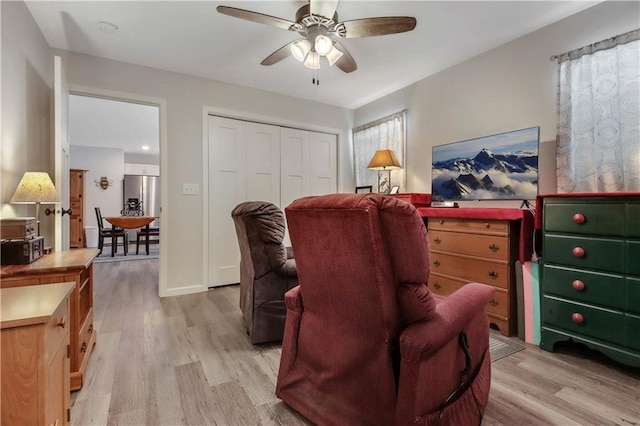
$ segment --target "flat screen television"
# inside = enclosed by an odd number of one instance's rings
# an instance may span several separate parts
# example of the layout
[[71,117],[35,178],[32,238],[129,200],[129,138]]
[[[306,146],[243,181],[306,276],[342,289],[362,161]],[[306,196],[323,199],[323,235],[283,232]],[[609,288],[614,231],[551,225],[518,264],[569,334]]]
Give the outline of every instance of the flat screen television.
[[539,126],[487,136],[436,146],[432,149],[432,201],[463,200],[534,200],[538,192],[538,170]]

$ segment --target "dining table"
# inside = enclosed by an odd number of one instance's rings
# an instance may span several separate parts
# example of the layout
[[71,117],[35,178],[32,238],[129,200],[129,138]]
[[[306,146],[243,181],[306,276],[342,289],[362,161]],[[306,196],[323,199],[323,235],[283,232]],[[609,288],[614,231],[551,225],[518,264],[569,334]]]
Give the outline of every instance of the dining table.
[[[111,224],[114,228],[117,227],[125,229],[135,229],[144,227],[146,232],[149,233],[149,225],[157,218],[153,216],[117,216],[113,217],[104,217],[105,220]],[[112,232],[112,257],[115,257],[116,238],[116,234]],[[145,246],[147,255],[149,255],[149,238],[146,238],[146,242]]]

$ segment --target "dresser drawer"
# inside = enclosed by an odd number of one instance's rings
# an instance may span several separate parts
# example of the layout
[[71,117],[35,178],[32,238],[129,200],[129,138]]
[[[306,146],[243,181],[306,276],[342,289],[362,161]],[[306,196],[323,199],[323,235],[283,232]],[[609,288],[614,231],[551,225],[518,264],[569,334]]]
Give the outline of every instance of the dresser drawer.
[[90,349],[89,346],[91,343],[92,333],[94,332],[93,321],[93,311],[94,310],[90,309],[87,314],[85,321],[82,325],[82,327],[79,332],[78,341],[77,353],[79,360],[83,360]]
[[621,312],[575,303],[544,295],[542,318],[545,324],[553,326],[583,335],[618,344],[623,344],[625,339],[625,315]]
[[625,346],[636,350],[640,350],[640,316],[636,316],[627,314],[625,318],[626,324],[625,328],[626,330],[626,342]]
[[[431,273],[429,278],[428,285],[429,289],[435,294],[443,296],[447,296],[453,293],[465,285],[467,282],[457,280]],[[486,305],[486,311],[497,315],[498,316],[505,318],[509,317],[509,294],[506,290],[500,289],[496,289],[493,297],[490,302]]]
[[65,342],[70,328],[69,307],[68,298],[65,298],[45,326],[44,331],[44,360],[50,360],[63,342]]
[[582,203],[546,203],[543,215],[544,219],[544,227],[546,232],[563,232],[577,234],[584,234],[610,236],[623,236],[624,230],[625,207],[623,204],[605,203],[592,204]]
[[626,209],[626,228],[625,235],[631,237],[640,238],[640,203],[635,204],[627,204]]
[[432,251],[431,254],[431,271],[435,273],[447,275],[465,280],[487,284],[496,287],[507,289],[509,288],[509,265],[503,262],[493,262],[448,254]]
[[625,245],[626,253],[626,272],[629,274],[636,275],[640,276],[640,241],[627,241]]
[[[551,234],[546,234],[544,238],[544,245],[543,256],[545,263],[551,263],[612,272],[623,272],[624,246],[624,240],[597,238],[573,237]],[[582,249],[583,255],[581,256],[575,252]]]
[[509,257],[509,240],[507,236],[468,234],[457,232],[452,232],[433,230],[429,232],[430,246],[432,250],[442,251],[481,257],[489,259],[508,261]]
[[543,293],[550,294],[582,302],[620,309],[624,309],[624,279],[622,275],[591,272],[551,265],[543,264]]
[[428,218],[428,230],[442,230],[467,231],[489,233],[507,234],[509,229],[509,225],[508,221],[492,220],[478,220],[458,218]]
[[[630,277],[626,277],[626,309],[631,312],[634,312],[640,314],[640,278]],[[640,340],[640,334],[638,339]]]

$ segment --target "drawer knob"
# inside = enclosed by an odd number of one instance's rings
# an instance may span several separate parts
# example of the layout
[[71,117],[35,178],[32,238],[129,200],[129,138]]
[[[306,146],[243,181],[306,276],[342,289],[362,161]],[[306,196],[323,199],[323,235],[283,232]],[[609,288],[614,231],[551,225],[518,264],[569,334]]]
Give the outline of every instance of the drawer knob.
[[498,305],[499,305],[499,303],[496,299],[492,298],[489,303],[492,307],[494,307]]
[[437,237],[434,239],[434,243],[437,244],[439,244],[443,241]]
[[585,252],[584,248],[578,246],[573,248],[572,253],[575,257],[581,258],[585,256],[586,252]]
[[498,273],[494,271],[490,271],[488,274],[488,276],[492,279],[496,279],[500,276],[499,275]]
[[486,222],[488,223],[485,223],[485,228],[488,228],[486,229],[490,228],[490,223]]
[[583,214],[577,213],[573,215],[573,222],[577,224],[581,224],[585,222],[586,221],[586,217]]
[[83,341],[81,346],[80,351],[81,353],[85,353],[87,349],[87,345],[86,341]]
[[441,285],[437,282],[435,282],[433,286],[436,290],[440,290],[441,289]]
[[444,224],[444,220],[440,219],[442,220],[439,220],[439,224],[442,225]]
[[577,291],[583,291],[585,287],[585,283],[580,280],[574,280],[572,283],[572,287]]
[[67,317],[63,316],[57,320],[56,326],[59,327],[64,328],[66,324],[66,318]]
[[577,324],[581,324],[584,322],[584,318],[582,314],[578,313],[573,313],[572,316],[572,320]]
[[437,267],[441,266],[440,265],[440,264],[439,260],[437,260],[433,262],[433,265]]
[[93,329],[93,324],[90,324],[89,329],[88,327],[88,332],[89,334],[93,333],[94,327]]
[[494,253],[495,253],[499,250],[499,246],[495,244],[491,244],[489,247],[489,250],[493,252]]

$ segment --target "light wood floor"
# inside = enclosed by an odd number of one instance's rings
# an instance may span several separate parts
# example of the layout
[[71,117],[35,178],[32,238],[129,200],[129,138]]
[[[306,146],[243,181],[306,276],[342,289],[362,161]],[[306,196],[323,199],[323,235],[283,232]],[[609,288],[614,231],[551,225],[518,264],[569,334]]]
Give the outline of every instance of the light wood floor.
[[[299,425],[308,423],[275,397],[274,392],[280,352],[280,345],[252,346],[248,341],[238,305],[238,286],[218,288],[206,293],[159,299],[157,295],[158,260],[95,264],[94,324],[98,332],[97,343],[90,359],[83,389],[72,393],[72,424],[77,425]],[[492,363],[492,387],[483,425],[640,425],[640,370],[624,368],[594,354],[569,348],[557,353],[549,353],[529,345],[525,350]]]

